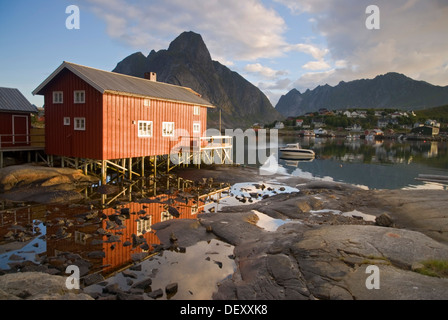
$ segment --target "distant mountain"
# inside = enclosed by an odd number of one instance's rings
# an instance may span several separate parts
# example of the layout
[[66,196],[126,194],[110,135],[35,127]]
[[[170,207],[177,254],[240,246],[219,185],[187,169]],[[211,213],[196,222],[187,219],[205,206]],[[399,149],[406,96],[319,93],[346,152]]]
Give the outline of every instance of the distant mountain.
[[313,90],[308,90],[303,94],[295,89],[291,90],[288,94],[281,97],[276,107],[277,110],[286,117],[302,115],[308,112],[315,112],[322,108],[326,108],[330,110],[356,108],[393,108],[405,110],[416,110],[443,105],[448,103],[448,86],[444,87],[436,86],[423,81],[416,81],[402,74],[396,73],[388,73],[372,79],[357,80],[349,82],[340,82],[337,86],[333,87],[328,85],[323,86],[319,86]]
[[257,122],[268,123],[284,118],[272,105],[266,96],[257,88],[237,73],[216,61],[212,60],[209,52],[201,36],[193,32],[184,32],[172,42],[167,50],[153,51],[146,57],[141,52],[132,54],[119,63],[113,71],[120,73],[140,77],[144,77],[145,72],[157,72],[157,81],[188,87],[197,92],[217,107],[217,109],[209,111],[208,128],[218,128],[219,116],[219,109],[222,109],[222,128],[246,128]]

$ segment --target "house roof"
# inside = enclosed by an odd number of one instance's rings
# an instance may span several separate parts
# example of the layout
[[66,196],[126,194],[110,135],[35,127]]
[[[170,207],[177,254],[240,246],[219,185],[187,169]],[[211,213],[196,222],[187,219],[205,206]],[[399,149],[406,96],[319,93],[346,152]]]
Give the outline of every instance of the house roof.
[[145,79],[92,68],[68,62],[63,62],[46,80],[33,91],[33,95],[42,95],[46,86],[61,72],[66,68],[85,81],[102,94],[107,93],[128,94],[157,99],[174,101],[209,107],[214,107],[211,103],[204,99],[196,92],[189,88]]
[[14,88],[10,88],[0,87],[0,111],[13,112],[17,112],[36,113],[38,112],[37,108],[28,101],[19,90]]

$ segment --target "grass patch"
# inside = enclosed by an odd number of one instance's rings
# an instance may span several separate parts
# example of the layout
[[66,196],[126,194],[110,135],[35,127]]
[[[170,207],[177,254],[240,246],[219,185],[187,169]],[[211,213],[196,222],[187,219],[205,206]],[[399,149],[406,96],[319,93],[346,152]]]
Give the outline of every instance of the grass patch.
[[433,277],[444,278],[448,278],[448,261],[444,260],[430,260],[422,262],[423,268],[420,268],[416,270],[415,271],[421,274]]

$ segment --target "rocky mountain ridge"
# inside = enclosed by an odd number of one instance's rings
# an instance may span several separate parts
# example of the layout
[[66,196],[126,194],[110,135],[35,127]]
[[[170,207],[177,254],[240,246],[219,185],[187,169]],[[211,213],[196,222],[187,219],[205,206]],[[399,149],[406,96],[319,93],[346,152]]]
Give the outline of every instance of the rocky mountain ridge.
[[320,86],[312,90],[308,90],[302,94],[295,88],[281,98],[275,108],[285,117],[303,115],[309,112],[315,112],[322,108],[325,108],[330,110],[356,108],[372,108],[376,109],[385,108],[391,108],[405,110],[416,110],[439,106],[443,105],[448,103],[448,86],[444,87],[436,86],[426,82],[414,80],[400,73],[391,72],[384,75],[380,75],[372,79],[365,79],[346,82],[342,81],[337,85],[333,87],[328,85]]
[[221,110],[222,128],[246,128],[257,122],[266,123],[283,118],[281,114],[277,112],[268,99],[258,88],[246,80],[240,75],[218,62],[213,60],[201,36],[193,32],[184,32],[173,41],[166,50],[153,51],[146,57],[140,52],[132,54],[119,63],[113,71],[133,76],[143,77],[146,72],[157,72],[157,81],[188,87],[199,93],[204,98],[214,104],[217,108],[208,112],[208,128],[219,128],[219,114]]

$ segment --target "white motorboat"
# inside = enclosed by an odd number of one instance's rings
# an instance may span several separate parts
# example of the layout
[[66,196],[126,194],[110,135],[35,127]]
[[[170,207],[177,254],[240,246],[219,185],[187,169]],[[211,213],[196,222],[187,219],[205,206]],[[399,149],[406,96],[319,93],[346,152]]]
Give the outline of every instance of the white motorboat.
[[281,155],[283,157],[288,157],[288,160],[289,159],[293,157],[297,159],[308,159],[313,158],[315,157],[315,153],[313,150],[309,149],[305,149],[301,148],[299,143],[295,143],[297,144],[288,144],[284,147],[280,149]]

